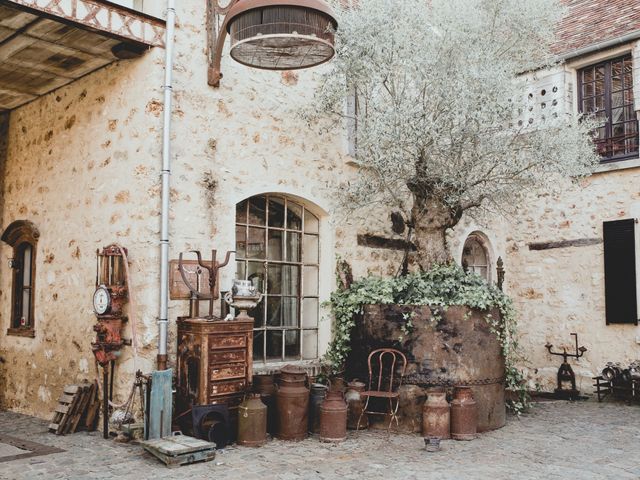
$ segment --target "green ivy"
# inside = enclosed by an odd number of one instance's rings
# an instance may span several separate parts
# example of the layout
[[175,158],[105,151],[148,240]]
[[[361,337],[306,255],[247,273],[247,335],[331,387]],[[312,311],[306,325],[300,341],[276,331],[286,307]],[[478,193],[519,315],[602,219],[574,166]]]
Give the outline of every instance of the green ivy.
[[[450,306],[460,305],[487,312],[485,318],[499,341],[506,361],[506,388],[517,393],[517,399],[507,401],[509,409],[518,414],[527,409],[530,404],[525,381],[521,372],[516,366],[521,359],[518,348],[516,315],[511,299],[494,285],[490,285],[478,275],[466,272],[456,264],[435,265],[431,270],[394,278],[367,277],[354,283],[347,289],[335,291],[328,302],[335,320],[334,337],[324,358],[325,369],[332,374],[337,374],[343,371],[345,362],[350,349],[350,338],[357,316],[363,313],[364,304],[428,305],[436,318]],[[403,334],[409,334],[412,328],[411,315],[406,315],[405,319],[407,323],[402,330]],[[500,313],[500,318],[494,318],[489,311],[496,307]]]

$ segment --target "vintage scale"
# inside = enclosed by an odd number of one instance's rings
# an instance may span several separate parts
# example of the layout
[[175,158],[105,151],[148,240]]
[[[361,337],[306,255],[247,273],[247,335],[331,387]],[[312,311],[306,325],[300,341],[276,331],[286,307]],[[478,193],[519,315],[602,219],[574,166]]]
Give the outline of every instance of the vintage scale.
[[[132,341],[123,339],[123,329],[127,318],[123,312],[123,308],[128,299],[127,270],[127,250],[117,245],[110,245],[96,251],[96,288],[93,295],[93,309],[98,321],[93,328],[96,333],[96,338],[92,344],[92,350],[97,362],[103,369],[103,430],[104,438],[108,438],[108,403],[112,396],[112,387],[115,361],[124,345],[130,345]],[[111,382],[109,382],[109,373],[111,373]]]
[[[197,265],[188,265],[183,260],[183,254],[179,256],[178,267],[183,281],[190,291],[190,316],[178,318],[177,383],[176,413],[178,417],[187,418],[194,406],[211,405],[213,411],[218,407],[222,418],[227,411],[230,426],[234,425],[238,406],[243,400],[245,393],[249,391],[252,375],[253,330],[254,320],[246,314],[246,310],[255,307],[262,297],[258,293],[247,286],[243,291],[238,280],[234,285],[233,296],[227,295],[226,300],[243,311],[240,315],[232,320],[225,320],[213,314],[214,303],[219,300],[218,287],[220,269],[227,265],[232,252],[227,252],[224,263],[218,263],[216,259],[216,250],[212,250],[212,262],[203,262],[200,252],[193,251],[197,258]],[[205,269],[208,274],[208,292],[204,293],[199,290],[201,274]],[[201,300],[209,300],[208,316],[199,316],[199,304]],[[195,286],[193,281],[195,274]]]

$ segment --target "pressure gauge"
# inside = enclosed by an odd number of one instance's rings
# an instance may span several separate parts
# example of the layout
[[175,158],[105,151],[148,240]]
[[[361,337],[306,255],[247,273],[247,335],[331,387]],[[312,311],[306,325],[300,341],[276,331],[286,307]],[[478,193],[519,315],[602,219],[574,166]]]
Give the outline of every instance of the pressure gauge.
[[99,285],[95,291],[93,297],[93,304],[94,312],[98,315],[103,315],[109,311],[111,307],[111,295],[108,288],[104,285]]

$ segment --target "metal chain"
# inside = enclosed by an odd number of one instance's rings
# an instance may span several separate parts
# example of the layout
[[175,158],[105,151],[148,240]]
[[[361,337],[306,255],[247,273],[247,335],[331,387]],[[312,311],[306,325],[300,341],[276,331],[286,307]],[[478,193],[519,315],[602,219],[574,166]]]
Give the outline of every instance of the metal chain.
[[463,386],[481,386],[486,385],[501,384],[505,382],[505,376],[481,379],[455,380],[438,378],[436,379],[429,378],[420,374],[412,374],[414,375],[409,375],[404,378],[404,383],[416,384],[420,386],[444,386],[448,387]]

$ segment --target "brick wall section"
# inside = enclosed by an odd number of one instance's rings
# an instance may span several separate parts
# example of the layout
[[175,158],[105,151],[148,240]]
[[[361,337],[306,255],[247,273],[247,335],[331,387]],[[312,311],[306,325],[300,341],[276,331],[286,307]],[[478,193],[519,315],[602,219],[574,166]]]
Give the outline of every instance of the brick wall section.
[[553,48],[555,54],[562,55],[598,43],[616,38],[640,29],[640,1],[636,0],[561,0],[569,9],[567,16],[562,20],[558,28],[558,40]]

